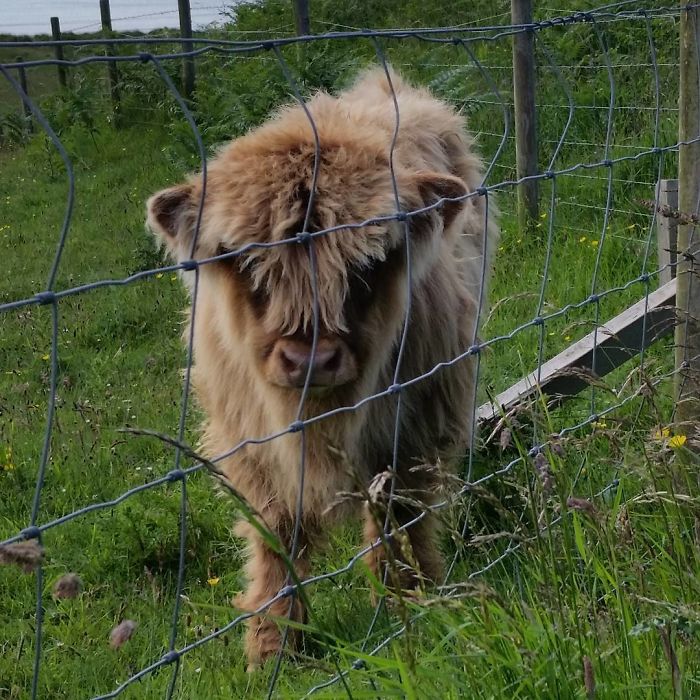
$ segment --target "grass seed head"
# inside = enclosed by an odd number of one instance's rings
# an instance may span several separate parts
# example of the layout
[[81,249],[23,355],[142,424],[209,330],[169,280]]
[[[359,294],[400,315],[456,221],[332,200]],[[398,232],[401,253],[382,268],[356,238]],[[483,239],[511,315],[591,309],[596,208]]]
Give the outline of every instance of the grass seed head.
[[15,564],[19,566],[27,573],[33,571],[43,562],[44,556],[44,548],[35,540],[16,542],[5,545],[0,545],[0,564]]
[[553,482],[552,474],[549,462],[545,454],[539,451],[534,458],[534,462],[537,473],[541,481],[542,487],[545,494],[549,494],[552,490]]
[[584,686],[586,691],[587,697],[590,700],[595,697],[595,691],[596,689],[594,673],[592,662],[588,656],[583,656],[583,664]]
[[511,429],[507,426],[502,429],[500,435],[499,442],[500,448],[502,452],[509,448],[512,443],[512,436]]
[[588,515],[594,518],[598,513],[598,512],[594,504],[590,501],[586,499],[577,497],[569,497],[567,500],[567,507],[571,510],[579,511]]
[[628,510],[625,506],[622,506],[619,511],[616,519],[615,528],[617,534],[622,544],[629,545],[633,543],[633,532]]
[[119,649],[132,637],[138,624],[132,620],[126,619],[117,625],[110,633],[110,647],[113,649]]
[[552,440],[550,447],[553,453],[560,457],[564,457],[564,449],[560,441],[556,440]]
[[82,592],[82,580],[76,573],[67,573],[60,577],[55,584],[52,592],[54,599],[74,599]]

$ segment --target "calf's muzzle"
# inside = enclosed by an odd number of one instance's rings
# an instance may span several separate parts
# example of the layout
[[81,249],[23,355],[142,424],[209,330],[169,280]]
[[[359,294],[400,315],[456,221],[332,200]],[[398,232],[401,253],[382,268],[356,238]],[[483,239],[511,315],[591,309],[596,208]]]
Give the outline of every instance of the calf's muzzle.
[[330,338],[324,337],[318,339],[315,350],[312,342],[293,338],[282,338],[277,341],[273,349],[271,360],[272,367],[271,380],[281,386],[300,388],[304,386],[307,376],[310,372],[310,387],[333,387],[345,384],[357,377],[357,363],[347,344],[340,338]]

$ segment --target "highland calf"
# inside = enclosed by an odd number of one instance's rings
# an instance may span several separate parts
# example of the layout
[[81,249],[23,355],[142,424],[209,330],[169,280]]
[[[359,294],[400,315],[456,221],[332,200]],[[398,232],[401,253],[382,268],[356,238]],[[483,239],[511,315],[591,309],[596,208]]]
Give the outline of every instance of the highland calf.
[[[310,384],[302,419],[351,405],[392,385],[406,317],[408,324],[398,378],[405,382],[464,352],[474,343],[482,276],[496,242],[493,212],[483,196],[463,197],[482,185],[482,167],[460,117],[446,104],[392,75],[401,120],[391,161],[390,156],[396,121],[394,98],[385,73],[372,70],[340,96],[318,93],[307,103],[318,137],[318,172],[307,230],[313,232],[397,214],[397,199],[402,212],[424,212],[299,241],[313,185],[316,145],[308,116],[300,106],[285,107],[266,124],[225,146],[208,165],[204,204],[196,245],[192,248],[203,184],[201,174],[153,196],[148,203],[148,223],[177,261],[208,258],[251,244],[290,241],[282,245],[247,248],[244,253],[199,266],[194,327],[194,387],[206,417],[202,449],[209,458],[221,455],[246,438],[266,436],[282,430],[295,421],[305,380]],[[357,492],[393,465],[397,396],[392,394],[310,424],[304,430],[305,467],[300,525],[294,563],[298,576],[307,577],[311,550],[322,543],[329,523],[347,514],[356,500],[337,498],[340,492]],[[468,357],[402,390],[395,489],[411,495],[391,508],[392,523],[405,523],[439,495],[437,471],[416,466],[457,463],[469,445],[475,384],[474,357]],[[220,462],[221,469],[286,547],[290,548],[299,494],[301,433],[293,432],[261,444],[248,446]],[[377,568],[386,556],[398,562],[403,586],[440,578],[441,566],[434,515],[409,527],[403,542],[393,537],[393,551],[374,549],[369,563]],[[253,612],[283,588],[288,574],[282,561],[247,522],[237,529],[249,542],[248,589],[239,604]],[[281,633],[268,616],[251,617],[246,638],[248,660],[253,666],[280,649]],[[373,543],[382,532],[384,514],[364,507],[366,540]],[[286,616],[291,602],[283,597],[269,608],[270,616]],[[304,619],[299,598],[294,599],[292,615]],[[183,273],[192,293],[194,271]],[[312,352],[315,314],[319,334]]]

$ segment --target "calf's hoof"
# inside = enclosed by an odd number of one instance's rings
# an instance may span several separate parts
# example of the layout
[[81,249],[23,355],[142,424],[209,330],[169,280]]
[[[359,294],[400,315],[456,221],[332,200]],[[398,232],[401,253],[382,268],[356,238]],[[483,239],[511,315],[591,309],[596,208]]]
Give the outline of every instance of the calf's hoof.
[[[253,617],[248,622],[248,626],[245,637],[245,649],[248,663],[247,671],[252,672],[259,668],[271,657],[276,655],[282,649],[282,632],[275,622],[265,617]],[[288,639],[288,643],[293,640]]]

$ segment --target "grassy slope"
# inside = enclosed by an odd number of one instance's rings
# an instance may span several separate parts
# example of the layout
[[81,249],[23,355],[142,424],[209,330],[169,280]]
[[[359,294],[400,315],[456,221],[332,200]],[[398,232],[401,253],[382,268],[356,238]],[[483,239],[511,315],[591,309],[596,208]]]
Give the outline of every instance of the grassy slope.
[[[462,588],[448,601],[414,602],[392,607],[391,621],[382,618],[367,648],[373,648],[406,613],[420,616],[405,635],[349,681],[354,697],[377,697],[367,679],[374,678],[381,697],[584,697],[581,666],[584,655],[592,659],[600,697],[672,697],[672,660],[676,659],[678,692],[692,698],[699,693],[698,612],[697,469],[689,454],[651,436],[652,428],[669,420],[665,388],[658,394],[630,405],[594,428],[582,429],[562,443],[561,454],[546,455],[556,488],[547,495],[532,466],[512,470],[477,493],[468,519],[472,535],[519,531],[523,548]],[[123,435],[118,428],[131,425],[175,434],[179,414],[181,351],[178,335],[183,297],[178,283],[167,274],[126,287],[97,290],[64,300],[60,306],[58,407],[50,462],[38,520],[44,522],[93,502],[109,499],[172,468],[172,453],[155,441]],[[47,533],[46,608],[41,697],[84,697],[103,692],[156,659],[167,649],[178,549],[178,486],[167,486],[136,496],[118,507],[89,515]],[[115,133],[98,125],[91,138],[79,129],[67,130],[65,141],[76,165],[76,209],[58,280],[60,288],[148,269],[158,262],[142,225],[144,199],[156,188],[179,177],[192,158],[189,150],[172,146],[183,141],[182,131],[143,127]],[[0,458],[0,537],[14,533],[28,522],[45,418],[50,319],[46,308],[34,307],[0,316]],[[9,274],[0,277],[0,301],[30,296],[45,283],[62,218],[67,184],[59,160],[38,140],[25,149],[0,153],[2,204],[0,247]],[[200,475],[188,480],[189,509],[185,593],[177,646],[194,641],[232,619],[231,597],[240,589],[240,543],[229,534],[234,512],[228,499],[215,497],[208,479]],[[313,612],[304,661],[284,665],[278,693],[295,698],[333,671],[334,658],[344,667],[357,657],[372,613],[367,594],[370,584],[361,568],[313,588]],[[532,234],[523,237],[512,224],[510,197],[503,196],[504,236],[497,254],[493,298],[498,303],[483,336],[498,337],[534,315],[551,211]],[[0,568],[0,697],[24,697],[32,674],[34,577]],[[546,300],[550,310],[587,296],[602,224],[598,211],[556,207],[554,259]],[[264,696],[269,670],[250,676],[244,674],[238,629],[184,656],[176,693],[180,698]],[[600,289],[626,282],[641,270],[646,218],[613,217],[602,255]],[[529,329],[484,355],[482,383],[498,391],[532,367],[537,355],[537,332]],[[461,554],[453,580],[460,581],[501,552],[509,538],[474,540]],[[589,311],[546,324],[546,356],[588,329]],[[492,448],[480,451],[474,468],[482,475],[509,461],[533,443],[531,431],[523,426],[502,455]],[[615,477],[621,485],[595,500],[595,514],[571,513],[549,531],[534,526],[558,516],[569,495],[591,497]],[[359,542],[356,530],[335,532],[329,553],[319,555],[318,572],[342,566]],[[49,594],[54,580],[67,570],[80,572],[86,592],[76,601],[52,601]],[[588,416],[589,396],[537,423],[540,436]],[[562,180],[560,193],[602,207],[605,192],[599,183]],[[107,648],[108,631],[125,616],[140,623],[135,638],[117,653]],[[232,134],[280,99],[275,84],[231,126]],[[170,676],[167,670],[148,678],[125,696],[162,697]],[[668,369],[664,347],[651,352],[644,371],[652,374]],[[604,318],[640,295],[638,288],[605,302]],[[477,130],[492,131],[494,109],[470,114]],[[580,140],[601,130],[583,115],[575,125]],[[589,151],[574,147],[565,156],[573,161],[592,159]],[[421,61],[407,51],[390,57],[395,64]],[[620,388],[630,366],[610,377],[608,386]],[[448,536],[462,527],[457,513],[447,518]],[[337,642],[333,653],[324,644],[316,625]],[[484,152],[493,152],[494,138],[481,134]],[[437,88],[450,97],[454,88],[444,78]],[[196,442],[196,414],[186,436]],[[333,57],[314,56],[323,71]],[[342,696],[338,685],[319,697]],[[222,133],[204,130],[212,144]],[[631,104],[641,97],[630,92],[622,96]],[[439,63],[434,53],[423,62]],[[628,202],[635,193],[619,193]]]

